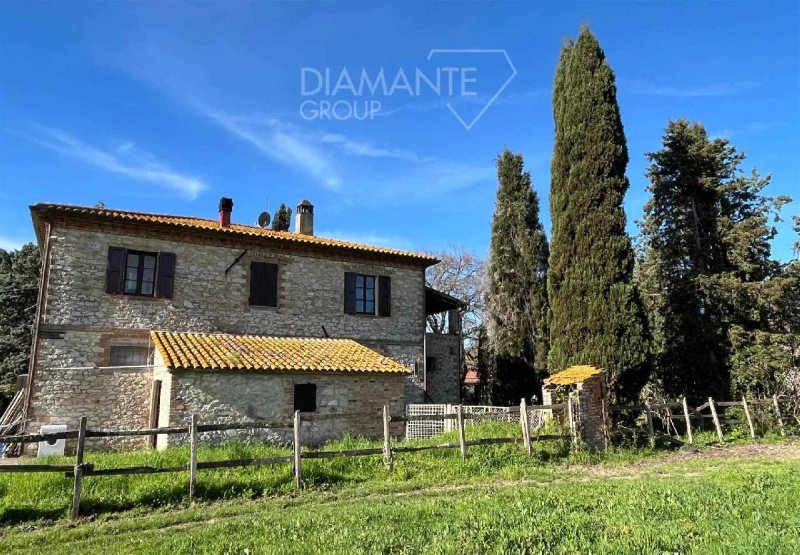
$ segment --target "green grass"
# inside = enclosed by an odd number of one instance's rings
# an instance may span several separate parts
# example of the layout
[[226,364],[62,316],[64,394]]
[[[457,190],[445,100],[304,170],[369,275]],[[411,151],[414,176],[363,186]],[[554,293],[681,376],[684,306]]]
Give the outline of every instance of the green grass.
[[[660,466],[626,464],[663,456],[667,452],[628,446],[597,454],[570,451],[564,440],[536,444],[533,458],[524,456],[522,445],[471,446],[467,460],[460,460],[458,450],[397,454],[393,473],[386,472],[380,456],[303,461],[304,488],[295,490],[290,465],[199,472],[197,506],[187,507],[187,473],[85,478],[82,510],[95,520],[73,528],[65,519],[71,498],[72,480],[57,474],[0,474],[0,519],[3,550],[45,552],[57,545],[60,552],[172,553],[177,552],[273,552],[292,545],[294,551],[419,551],[428,547],[435,552],[614,551],[687,551],[695,543],[712,551],[775,552],[797,544],[800,514],[799,462],[689,460]],[[118,454],[87,452],[86,460],[99,468],[140,465],[179,466],[188,461],[188,449],[177,448],[166,451]],[[288,455],[289,449],[254,444],[234,443],[200,449],[200,461]],[[491,424],[468,429],[468,438],[520,436],[516,424]],[[376,447],[376,441],[348,438],[325,446],[325,450]],[[713,434],[706,431],[695,436],[700,447],[713,441]],[[416,444],[454,441],[454,435]],[[167,535],[155,532],[165,526],[174,526]],[[115,550],[106,549],[111,535]],[[50,462],[73,462],[67,457]]]

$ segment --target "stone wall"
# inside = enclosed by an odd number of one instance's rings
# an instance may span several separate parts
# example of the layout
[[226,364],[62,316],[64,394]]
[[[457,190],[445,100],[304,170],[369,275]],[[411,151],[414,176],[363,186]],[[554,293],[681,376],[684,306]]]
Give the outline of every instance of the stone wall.
[[[220,332],[238,334],[323,337],[323,325],[331,337],[344,337],[387,345],[411,345],[421,348],[424,329],[424,270],[419,267],[370,262],[354,256],[348,259],[328,258],[276,250],[251,249],[232,267],[245,248],[178,241],[162,236],[137,236],[68,227],[56,227],[53,231],[49,284],[44,321],[49,327],[122,328]],[[153,252],[165,251],[176,253],[174,298],[166,299],[105,294],[105,285],[108,250],[110,246]],[[344,314],[344,275],[346,271],[391,276],[391,317]],[[277,308],[249,306],[249,267],[252,260],[275,262],[279,265],[279,291]]]
[[[40,357],[49,364],[39,366],[31,394],[31,407],[29,415],[33,422],[27,429],[36,433],[43,424],[66,424],[71,428],[76,428],[81,416],[87,416],[89,428],[116,429],[126,429],[147,427],[152,389],[152,370],[143,368],[113,369],[85,368],[104,355],[104,344],[109,341],[109,334],[98,334],[90,332],[65,332],[62,338],[50,338],[40,341]],[[132,448],[146,445],[146,438],[140,437],[122,438],[87,438],[87,448]],[[26,447],[26,453],[35,453],[36,445],[31,444]],[[67,450],[74,450],[74,441],[67,440]]]
[[[400,261],[377,261],[358,254],[329,254],[279,246],[272,247],[203,238],[195,239],[185,233],[167,233],[145,229],[131,231],[108,224],[77,225],[55,222],[51,231],[50,267],[40,329],[28,417],[30,431],[50,422],[76,426],[79,415],[105,419],[101,426],[130,428],[147,422],[153,373],[128,373],[126,378],[95,378],[97,370],[67,371],[58,369],[68,366],[108,366],[111,345],[136,343],[148,345],[150,329],[286,336],[333,337],[352,338],[409,366],[423,357],[424,325],[424,270],[419,264]],[[174,292],[172,300],[105,294],[107,255],[110,246],[153,252],[163,251],[176,253]],[[391,317],[384,317],[344,314],[344,275],[345,271],[391,276]],[[278,307],[249,307],[249,267],[252,260],[278,263]],[[414,393],[414,383],[408,380],[409,393]]]
[[[260,420],[291,423],[294,410],[294,384],[315,383],[317,394],[317,412],[303,413],[303,418],[311,420],[302,424],[303,443],[317,444],[346,435],[378,437],[383,435],[382,409],[384,405],[389,405],[391,414],[401,414],[404,408],[404,376],[393,374],[365,373],[297,373],[293,374],[238,372],[172,372],[171,388],[161,390],[169,393],[168,422],[160,421],[159,426],[188,424],[192,413],[198,414],[200,423],[218,423]],[[280,428],[204,433],[204,441],[219,442],[231,437],[238,437],[291,443],[292,427]],[[186,435],[173,435],[168,438],[169,445],[187,442]],[[392,425],[392,433],[402,434],[402,425]],[[158,443],[161,449],[167,445],[166,438]],[[323,418],[341,414],[342,418]]]
[[461,403],[460,380],[461,375],[460,362],[459,336],[454,334],[427,333],[425,337],[426,343],[425,353],[426,359],[431,357],[436,360],[434,368],[427,368],[425,377],[429,400],[433,403],[446,404],[457,404]]

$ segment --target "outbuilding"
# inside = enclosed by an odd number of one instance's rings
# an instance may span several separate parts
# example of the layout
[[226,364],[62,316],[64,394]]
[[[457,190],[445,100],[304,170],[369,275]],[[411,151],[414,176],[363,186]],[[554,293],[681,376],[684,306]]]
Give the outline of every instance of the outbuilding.
[[[239,436],[282,441],[290,439],[291,430],[284,425],[291,421],[294,410],[302,411],[304,420],[304,441],[318,443],[346,435],[379,436],[382,432],[382,408],[386,404],[395,415],[404,409],[404,383],[411,369],[351,339],[272,337],[243,335],[163,332],[150,333],[154,349],[153,371],[154,389],[158,394],[154,409],[156,423],[159,427],[187,425],[194,413],[203,424],[256,421],[276,422],[273,428],[234,432]],[[161,435],[157,447],[164,448],[170,443],[186,441],[186,437]],[[218,432],[211,440],[221,440],[230,436],[225,432]]]

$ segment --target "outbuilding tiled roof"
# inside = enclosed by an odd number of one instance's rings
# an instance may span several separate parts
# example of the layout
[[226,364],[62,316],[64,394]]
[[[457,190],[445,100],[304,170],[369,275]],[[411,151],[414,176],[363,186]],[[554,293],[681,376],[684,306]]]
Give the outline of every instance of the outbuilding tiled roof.
[[349,372],[394,373],[403,374],[412,372],[409,368],[392,359],[349,339],[271,337],[259,336],[155,331],[150,333],[153,343],[169,369],[176,370],[309,372]]
[[384,247],[357,243],[312,235],[300,234],[287,231],[276,231],[255,226],[230,223],[230,227],[222,227],[217,220],[192,217],[117,210],[104,208],[48,203],[38,203],[30,206],[32,213],[52,213],[133,223],[151,224],[179,229],[200,231],[280,241],[302,245],[317,246],[402,257],[426,263],[430,265],[439,262],[436,258],[427,254]]
[[544,385],[568,385],[580,383],[593,376],[602,374],[604,370],[588,365],[571,366],[561,372],[555,374],[544,380]]

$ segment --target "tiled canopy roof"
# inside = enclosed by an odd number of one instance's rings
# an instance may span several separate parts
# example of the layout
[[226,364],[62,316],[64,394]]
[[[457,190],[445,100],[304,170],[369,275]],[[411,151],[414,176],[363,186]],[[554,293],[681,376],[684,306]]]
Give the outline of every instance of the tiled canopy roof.
[[568,385],[580,383],[593,376],[601,374],[604,371],[593,366],[583,365],[570,367],[561,372],[555,374],[544,380],[544,385]]
[[125,222],[160,225],[179,229],[221,233],[231,235],[281,241],[303,245],[317,246],[402,257],[426,263],[430,265],[439,262],[436,258],[427,254],[384,247],[363,244],[311,235],[265,229],[260,227],[231,223],[229,227],[222,227],[217,220],[192,217],[135,212],[93,207],[46,203],[38,203],[30,206],[32,213],[52,213]]
[[410,369],[392,359],[349,339],[269,337],[256,336],[195,333],[155,332],[150,332],[153,343],[168,367],[173,370],[213,370],[217,371],[338,372],[410,373]]

